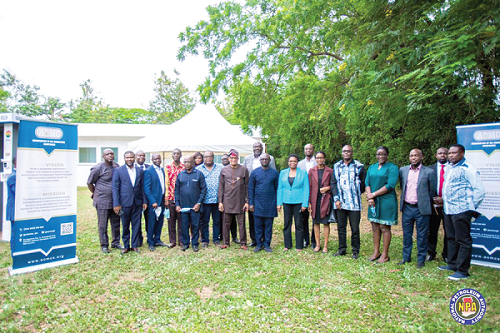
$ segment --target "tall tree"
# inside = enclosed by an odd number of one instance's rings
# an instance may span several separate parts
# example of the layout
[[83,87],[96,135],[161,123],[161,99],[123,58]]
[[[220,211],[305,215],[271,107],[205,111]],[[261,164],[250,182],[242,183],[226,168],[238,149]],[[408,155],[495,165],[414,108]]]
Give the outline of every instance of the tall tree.
[[38,93],[40,89],[37,85],[28,85],[17,79],[15,75],[4,69],[2,74],[0,76],[0,86],[3,92],[3,96],[2,109],[6,112],[11,112],[33,117],[43,115],[44,111],[42,105],[44,97]]
[[[234,99],[234,117],[245,126],[260,126],[271,150],[277,156],[300,151],[305,142],[312,142],[335,158],[339,157],[340,145],[350,142],[355,148],[359,159],[373,163],[376,146],[385,145],[391,147],[391,158],[398,163],[407,163],[407,154],[412,147],[421,147],[430,158],[430,152],[441,145],[448,145],[455,140],[455,125],[499,120],[499,80],[500,7],[496,1],[453,0],[429,1],[357,0],[248,0],[244,5],[228,2],[208,7],[209,19],[187,28],[179,37],[183,44],[178,53],[178,59],[201,53],[210,63],[210,74],[198,89],[203,102],[213,98],[221,88]],[[232,55],[244,45],[249,50],[244,61],[235,62]]]
[[187,89],[177,77],[174,81],[166,75],[164,71],[161,71],[160,75],[154,78],[155,86],[154,90],[156,94],[153,100],[150,101],[149,111],[151,112],[151,123],[164,123],[169,124],[183,117],[193,109],[195,105],[195,101],[190,95],[188,88]]

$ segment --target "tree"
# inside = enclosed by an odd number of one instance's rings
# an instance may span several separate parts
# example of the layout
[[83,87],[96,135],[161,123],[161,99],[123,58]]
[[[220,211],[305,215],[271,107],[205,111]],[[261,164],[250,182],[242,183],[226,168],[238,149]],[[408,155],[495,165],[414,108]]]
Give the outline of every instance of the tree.
[[49,121],[63,121],[64,117],[64,113],[66,104],[62,102],[59,98],[55,97],[48,97],[42,105],[42,111],[43,113]]
[[40,88],[35,85],[31,86],[24,83],[16,78],[15,75],[4,69],[3,74],[0,75],[0,85],[3,97],[2,108],[4,112],[11,112],[33,117],[44,115],[44,111],[42,107],[42,101],[44,98],[39,93]]
[[[499,121],[499,80],[500,6],[494,1],[450,0],[434,1],[350,0],[248,0],[244,5],[228,2],[208,7],[209,20],[199,22],[195,27],[187,27],[180,37],[182,44],[177,57],[182,60],[189,55],[203,54],[210,62],[210,74],[198,89],[202,101],[214,100],[220,88],[234,100],[234,116],[244,127],[259,126],[268,141],[268,147],[275,156],[285,156],[291,152],[301,151],[304,144],[310,142],[325,150],[332,160],[340,157],[340,146],[350,142],[357,152],[356,157],[367,163],[375,161],[374,152],[379,145],[390,146],[392,161],[406,165],[408,153],[414,146],[423,149],[429,163],[433,150],[442,145],[449,145],[456,140],[455,125]],[[233,56],[242,45],[250,48],[244,61],[235,63]]]
[[151,112],[151,122],[160,124],[161,123],[169,124],[183,117],[193,109],[195,105],[194,99],[190,96],[189,91],[177,77],[175,80],[170,79],[163,70],[160,75],[154,79],[155,85],[154,90],[156,94],[155,98],[150,103],[149,111]]

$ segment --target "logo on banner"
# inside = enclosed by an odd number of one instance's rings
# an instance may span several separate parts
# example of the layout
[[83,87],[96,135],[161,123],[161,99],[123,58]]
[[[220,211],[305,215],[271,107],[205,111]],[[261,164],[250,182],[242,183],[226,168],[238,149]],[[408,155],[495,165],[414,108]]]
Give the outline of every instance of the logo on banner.
[[61,128],[51,127],[38,126],[35,130],[35,134],[38,138],[49,139],[61,139],[63,136],[63,132]]
[[7,132],[6,130],[5,136],[8,138],[10,138],[12,134],[12,133],[9,129]]
[[473,289],[461,289],[453,295],[450,301],[450,313],[453,318],[459,323],[463,325],[471,325],[475,324],[481,320],[484,316],[486,311],[486,303],[484,298],[481,293]]

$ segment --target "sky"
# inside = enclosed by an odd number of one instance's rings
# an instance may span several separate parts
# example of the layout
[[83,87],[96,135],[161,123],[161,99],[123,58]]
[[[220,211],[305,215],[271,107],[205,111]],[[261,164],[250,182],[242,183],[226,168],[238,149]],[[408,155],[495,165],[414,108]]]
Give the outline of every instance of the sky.
[[[134,108],[138,107],[147,108],[154,95],[154,76],[164,70],[170,78],[178,77],[193,93],[198,85],[203,82],[208,73],[208,62],[201,56],[189,56],[183,63],[177,60],[176,55],[181,44],[178,38],[180,32],[202,20],[209,20],[205,7],[221,0],[187,0],[181,1],[165,0],[161,1],[95,0],[76,1],[72,0],[0,0],[0,71],[7,69],[24,83],[38,85],[42,95],[61,98],[65,102],[82,96],[80,84],[90,78],[95,92],[108,104],[114,107]],[[179,76],[174,75],[174,68],[179,72]]]

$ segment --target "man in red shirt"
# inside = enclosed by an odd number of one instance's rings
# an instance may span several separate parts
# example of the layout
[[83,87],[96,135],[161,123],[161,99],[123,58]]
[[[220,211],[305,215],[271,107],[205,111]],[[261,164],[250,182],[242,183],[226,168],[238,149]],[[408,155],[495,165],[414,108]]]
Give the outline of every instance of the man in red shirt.
[[173,162],[170,164],[165,166],[165,207],[169,209],[170,217],[168,220],[169,240],[168,248],[172,248],[176,246],[178,240],[179,244],[181,244],[181,214],[176,211],[175,196],[175,185],[178,174],[186,168],[181,162],[182,153],[180,149],[177,148],[172,151],[172,156]]

